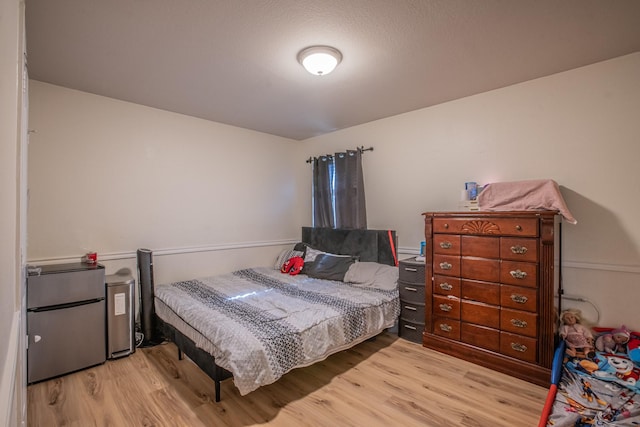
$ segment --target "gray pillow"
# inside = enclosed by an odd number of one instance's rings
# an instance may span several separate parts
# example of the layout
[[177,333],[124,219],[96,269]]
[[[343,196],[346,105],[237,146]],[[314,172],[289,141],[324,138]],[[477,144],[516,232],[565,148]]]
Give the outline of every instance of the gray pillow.
[[368,287],[385,290],[391,290],[398,289],[398,285],[399,271],[398,267],[372,262],[355,262],[349,269],[345,275],[344,282],[351,283],[358,286]]
[[304,251],[299,251],[295,249],[283,249],[280,253],[276,258],[274,266],[274,270],[280,270],[285,262],[291,258],[297,256],[304,257]]
[[351,265],[355,262],[353,258],[349,256],[321,253],[316,255],[314,261],[310,262],[305,262],[302,273],[314,278],[325,279],[330,280],[343,281],[345,275]]

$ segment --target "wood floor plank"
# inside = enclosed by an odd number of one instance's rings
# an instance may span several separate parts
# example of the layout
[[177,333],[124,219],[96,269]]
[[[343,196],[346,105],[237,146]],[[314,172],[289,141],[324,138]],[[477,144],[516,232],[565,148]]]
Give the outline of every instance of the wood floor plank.
[[548,389],[434,351],[385,333],[373,341],[367,341],[306,368],[295,369],[273,384],[265,386],[242,397],[230,379],[221,384],[222,402],[214,402],[214,382],[189,359],[178,360],[176,347],[171,343],[137,349],[134,354],[80,372],[28,386],[28,426],[218,426],[222,427],[249,426],[362,426],[371,427],[396,425],[411,426],[456,426],[479,427],[536,426]]

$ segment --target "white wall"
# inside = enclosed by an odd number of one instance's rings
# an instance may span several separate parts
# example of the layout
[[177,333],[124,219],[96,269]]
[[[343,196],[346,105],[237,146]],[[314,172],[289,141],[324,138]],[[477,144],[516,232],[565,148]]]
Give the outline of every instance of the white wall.
[[128,268],[135,273],[135,252],[137,248],[149,248],[162,259],[154,258],[156,280],[160,282],[229,270],[233,267],[271,261],[279,248],[274,246],[278,241],[299,239],[301,223],[298,197],[306,183],[299,179],[306,167],[301,159],[301,144],[295,141],[68,89],[31,80],[30,93],[30,121],[35,133],[31,135],[29,154],[29,260],[33,263],[55,261],[78,261],[86,251],[96,251],[110,274],[121,268]]
[[[578,224],[563,223],[563,275],[566,294],[582,296],[593,302],[600,312],[599,325],[616,326],[623,322],[640,331],[637,305],[640,298],[640,230],[637,219],[640,207],[640,52],[612,60],[347,129],[305,141],[306,157],[358,146],[374,146],[374,151],[363,154],[369,228],[394,228],[398,231],[400,248],[406,252],[418,248],[423,236],[422,211],[457,210],[460,192],[467,180],[483,183],[531,179],[553,179],[559,183],[563,195]],[[595,322],[598,316],[592,305],[566,300],[563,307],[579,307],[590,321]],[[302,200],[311,197],[305,188]]]
[[25,394],[22,385],[23,352],[20,347],[22,330],[20,312],[21,296],[21,218],[20,214],[21,158],[22,58],[23,47],[24,5],[22,1],[11,0],[0,2],[0,205],[2,209],[0,220],[0,332],[3,344],[0,348],[0,425],[15,425],[21,420]]
[[[0,253],[0,332],[4,337],[9,336],[9,332],[15,310],[19,307],[18,290],[16,283],[17,273],[17,255],[16,250],[18,206],[18,198],[16,178],[19,174],[18,167],[19,92],[20,82],[18,71],[18,1],[2,2],[0,13],[1,24],[0,42],[1,52],[8,54],[0,56],[0,124],[0,205],[3,213],[0,217]],[[6,355],[4,349],[0,354],[0,367],[4,365]]]

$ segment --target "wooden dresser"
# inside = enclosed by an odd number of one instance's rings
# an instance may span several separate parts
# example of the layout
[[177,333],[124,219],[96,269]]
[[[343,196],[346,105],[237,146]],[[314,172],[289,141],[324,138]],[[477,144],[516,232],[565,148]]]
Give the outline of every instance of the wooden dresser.
[[425,310],[426,319],[423,346],[544,386],[549,386],[555,340],[555,296],[559,277],[553,265],[557,250],[559,216],[554,212],[547,211],[507,212],[477,212],[425,212],[426,265]]

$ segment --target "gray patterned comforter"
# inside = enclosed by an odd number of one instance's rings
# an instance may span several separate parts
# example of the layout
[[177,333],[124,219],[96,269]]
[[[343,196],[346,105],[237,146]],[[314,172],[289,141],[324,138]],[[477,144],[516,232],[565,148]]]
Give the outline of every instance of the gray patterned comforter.
[[229,274],[155,286],[156,314],[164,321],[171,324],[194,341],[199,346],[214,356],[217,364],[233,374],[235,384],[242,395],[273,382],[292,369],[313,364],[336,352],[350,347],[393,325],[399,314],[399,299],[397,285],[383,287],[316,279],[303,275],[291,276],[266,267],[240,270]]

